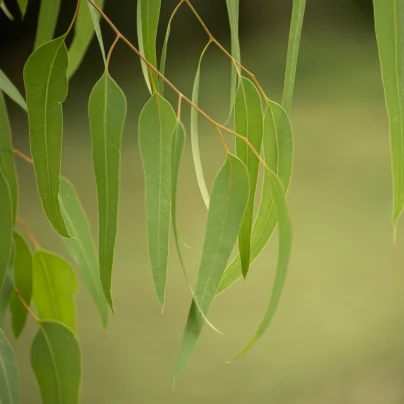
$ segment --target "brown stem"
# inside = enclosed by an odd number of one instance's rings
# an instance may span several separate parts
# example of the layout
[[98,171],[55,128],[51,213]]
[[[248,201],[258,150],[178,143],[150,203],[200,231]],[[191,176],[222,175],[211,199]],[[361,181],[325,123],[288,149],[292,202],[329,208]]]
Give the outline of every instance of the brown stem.
[[33,160],[28,156],[19,150],[15,148],[13,148],[13,153],[17,156],[24,160],[30,164],[33,164]]
[[25,301],[21,295],[20,291],[16,288],[14,287],[13,289],[17,297],[20,301],[21,303],[27,311],[36,322],[38,322],[40,321],[36,314],[35,314],[29,306]]

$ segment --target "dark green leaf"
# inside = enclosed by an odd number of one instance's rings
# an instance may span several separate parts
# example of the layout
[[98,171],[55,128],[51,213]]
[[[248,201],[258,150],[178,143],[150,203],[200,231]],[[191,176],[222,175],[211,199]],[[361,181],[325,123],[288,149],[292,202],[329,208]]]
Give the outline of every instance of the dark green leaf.
[[146,201],[148,236],[149,251],[155,290],[161,306],[163,309],[167,276],[171,199],[171,180],[172,138],[176,123],[176,116],[170,104],[159,95],[155,93],[144,107],[139,117],[139,147],[144,170],[145,180]]
[[78,404],[81,379],[81,357],[79,345],[77,340],[71,331],[60,323],[45,321],[38,324],[40,328],[33,342],[31,349],[31,363],[40,388],[43,404]]
[[27,98],[31,150],[39,193],[45,213],[55,229],[64,237],[70,237],[65,224],[61,211],[58,197],[59,193],[63,126],[62,108],[61,104],[67,96],[68,86],[66,71],[68,62],[67,51],[64,43],[65,35],[38,48],[28,59],[24,68],[24,80]]
[[1,90],[23,109],[24,109],[26,112],[27,108],[24,98],[23,98],[18,90],[1,69],[0,70],[0,90]]
[[97,10],[96,10],[89,2],[88,5],[95,32],[97,37],[104,62],[104,65],[106,62],[106,56],[101,29],[100,24],[100,18]]
[[[164,75],[165,75],[165,71],[167,54],[168,43],[170,35],[171,27],[172,26],[168,25],[164,41],[163,46],[160,63],[160,72]],[[159,91],[161,96],[164,96],[164,92],[165,82],[162,77],[160,77],[159,82]]]
[[56,26],[59,13],[60,6],[61,0],[41,0],[40,10],[38,20],[37,31],[35,40],[34,49],[36,49],[47,42],[51,41],[53,37]]
[[0,329],[4,329],[5,320],[9,305],[9,300],[13,290],[13,270],[12,265],[13,257],[11,257],[10,261],[7,268],[5,275],[0,283]]
[[18,5],[20,9],[22,16],[23,18],[25,15],[28,4],[28,0],[17,0]]
[[112,310],[113,304],[111,294],[111,284],[114,250],[117,228],[118,207],[120,183],[120,167],[122,134],[126,113],[126,99],[122,91],[108,73],[105,73],[93,88],[89,101],[89,117],[92,141],[93,161],[97,186],[99,215],[99,259],[101,282],[105,296]]

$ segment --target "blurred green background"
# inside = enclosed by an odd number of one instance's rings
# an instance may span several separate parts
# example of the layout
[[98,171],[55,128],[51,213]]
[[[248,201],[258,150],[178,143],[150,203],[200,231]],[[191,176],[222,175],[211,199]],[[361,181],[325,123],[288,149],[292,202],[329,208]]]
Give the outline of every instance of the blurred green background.
[[[241,280],[216,300],[209,319],[227,334],[223,338],[206,328],[174,396],[171,392],[172,371],[191,298],[172,249],[165,315],[161,316],[151,280],[146,241],[143,178],[137,145],[137,118],[148,97],[137,58],[120,43],[112,59],[111,72],[128,96],[129,109],[124,135],[120,219],[113,278],[113,292],[116,311],[104,335],[95,310],[83,287],[77,296],[79,330],[84,366],[82,404],[232,403],[323,404],[398,404],[404,402],[404,242],[400,231],[396,251],[392,246],[390,165],[388,127],[373,28],[371,0],[308,0],[292,114],[295,143],[294,174],[288,198],[293,222],[293,253],[287,283],[277,315],[267,333],[243,359],[232,365],[224,364],[243,347],[262,317],[269,300],[276,261],[276,236],[253,266],[246,286]],[[241,0],[241,39],[243,64],[255,73],[270,97],[277,101],[281,98],[291,0]],[[102,60],[94,40],[81,69],[73,78],[65,108],[65,123],[63,173],[73,180],[91,220],[96,238],[97,208],[86,106],[91,88],[102,72]],[[200,52],[207,39],[190,12],[183,6],[174,21],[166,74],[186,95],[190,94]],[[198,191],[188,142],[180,174],[179,229],[191,248],[184,251],[193,281],[196,277],[207,212]],[[0,66],[22,90],[22,66],[32,48],[39,2],[31,1],[25,22],[0,20]],[[212,47],[203,62],[201,106],[219,121],[227,120],[230,62]],[[32,167],[18,160],[21,190],[20,213],[44,248],[55,250],[67,256],[62,244],[45,219],[37,195]],[[29,348],[36,329],[32,320],[22,338],[14,344],[21,371],[24,404],[39,404],[39,393],[29,362]],[[192,1],[216,37],[226,46],[230,45],[225,0],[196,0]],[[207,124],[201,122],[200,143],[206,176],[210,185],[224,157],[216,132]],[[106,12],[130,39],[136,42],[135,1],[106,0]],[[15,146],[29,152],[27,121],[23,112],[9,102]],[[74,10],[74,1],[64,1],[58,31],[63,33]],[[159,49],[170,12],[177,0],[163,0]],[[102,25],[108,44],[113,39],[107,26]],[[13,0],[8,0],[10,10],[17,10]],[[189,108],[184,108],[184,117],[189,117]],[[175,103],[176,97],[169,92],[169,98]]]

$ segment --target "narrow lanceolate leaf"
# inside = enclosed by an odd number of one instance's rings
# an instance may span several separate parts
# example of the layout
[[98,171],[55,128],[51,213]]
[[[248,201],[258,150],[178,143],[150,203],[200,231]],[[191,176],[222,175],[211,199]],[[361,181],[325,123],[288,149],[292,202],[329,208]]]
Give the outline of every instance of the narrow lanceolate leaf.
[[[207,209],[209,206],[209,194],[204,177],[199,146],[199,112],[195,108],[191,108],[191,143],[193,159],[197,180],[200,191],[206,207]],[[193,86],[192,97],[192,102],[196,105],[198,105],[199,99],[200,78],[201,66],[202,57],[199,62],[198,67]]]
[[36,49],[45,43],[51,41],[53,37],[56,26],[59,13],[60,6],[61,0],[41,0],[40,10],[38,20],[37,31],[35,40],[34,49]]
[[74,333],[76,329],[76,321],[74,297],[77,291],[77,283],[73,269],[67,262],[57,255],[40,250],[37,250],[33,258],[33,284],[32,299],[40,319],[43,320],[53,320],[58,321],[70,328]]
[[11,345],[5,336],[3,331],[0,329],[0,403],[5,404],[20,404],[21,400],[20,385],[18,367]]
[[[268,167],[278,175],[286,191],[288,190],[292,172],[293,150],[293,145],[292,130],[288,116],[282,107],[273,102],[268,102],[264,122],[264,131],[263,144],[265,161]],[[250,265],[256,259],[268,242],[277,224],[277,217],[273,207],[269,173],[265,170],[260,205],[253,228],[251,240],[251,244]],[[241,265],[239,256],[237,256],[226,269],[220,285],[217,292],[218,294],[230,287],[236,280],[242,276]]]
[[284,87],[282,104],[286,112],[289,113],[292,101],[295,82],[297,64],[303,23],[306,4],[306,0],[293,0],[293,5],[289,37],[287,58],[286,65]]
[[126,102],[125,95],[108,73],[105,73],[93,88],[89,101],[89,117],[92,141],[93,162],[97,186],[99,217],[99,259],[101,283],[107,300],[112,310],[113,306],[111,294],[111,283],[114,251],[117,228],[118,208],[120,184],[120,168],[122,135],[126,112]]
[[23,109],[26,111],[27,107],[24,99],[18,90],[15,86],[8,78],[2,70],[0,68],[0,90],[1,90]]
[[[195,297],[204,313],[207,314],[226,266],[232,250],[235,244],[249,196],[249,183],[248,174],[245,166],[237,157],[229,155],[226,162],[217,175],[213,186],[203,249],[195,293]],[[191,306],[174,372],[174,384],[188,362],[203,326],[204,321],[194,301]]]
[[375,23],[379,54],[381,65],[382,75],[386,101],[390,124],[390,137],[392,161],[393,181],[393,214],[394,234],[396,233],[397,225],[404,208],[404,0],[374,0]]
[[106,62],[106,56],[101,29],[100,24],[100,19],[98,11],[89,3],[88,4],[88,5],[95,32],[97,37],[104,62],[104,65]]
[[[14,232],[14,240],[15,252],[13,268],[14,280],[14,286],[19,291],[20,295],[26,304],[30,306],[32,291],[32,271],[33,261],[31,252],[23,237],[18,233]],[[27,311],[15,293],[13,293],[10,298],[10,308],[12,324],[12,328],[15,338],[19,337],[24,329],[27,317]]]
[[14,20],[14,18],[10,11],[8,9],[5,3],[4,2],[0,2],[0,7],[1,9],[7,17],[9,19],[12,21]]
[[[86,1],[81,1],[80,6],[75,24],[74,33],[74,37],[69,49],[68,56],[69,54],[69,64],[67,72],[68,77],[71,77],[75,72],[79,66],[86,52],[94,34],[94,29],[89,7],[93,8],[93,6]],[[101,8],[103,7],[104,0],[94,0],[94,3]]]
[[[149,62],[155,67],[157,66],[156,42],[159,18],[160,16],[161,0],[139,0],[137,10],[138,16],[137,20],[138,24],[138,35],[139,49],[141,53],[146,59]],[[142,69],[145,76],[145,79],[150,91],[152,87],[150,83],[154,83],[156,88],[158,85],[158,75],[154,72],[150,72],[148,68],[144,62],[142,62]]]
[[7,110],[3,95],[0,90],[0,168],[5,178],[9,188],[12,203],[13,215],[13,222],[15,222],[17,213],[18,199],[18,185],[13,152],[11,136],[11,128],[9,123]]
[[67,51],[64,43],[65,35],[38,48],[28,59],[24,68],[24,80],[26,91],[30,132],[31,153],[33,160],[39,193],[45,213],[52,225],[59,234],[65,237],[70,237],[61,212],[58,196],[59,196],[63,123],[61,103],[65,100],[68,90],[66,72],[68,61]]
[[31,364],[39,385],[43,404],[78,404],[81,380],[81,356],[78,341],[70,330],[58,322],[43,321],[39,323],[39,330],[33,342],[31,349]]
[[146,204],[149,252],[155,289],[160,304],[163,309],[167,276],[171,199],[171,175],[172,141],[173,134],[176,124],[176,116],[170,104],[158,94],[154,94],[144,107],[139,117],[139,147],[144,171],[145,179]]
[[95,247],[92,239],[90,225],[83,207],[72,184],[67,179],[62,177],[60,194],[63,213],[69,230],[75,237],[70,239],[64,239],[65,244],[69,252],[76,263],[78,271],[98,310],[104,329],[107,327],[108,319],[108,304],[104,295],[100,279],[100,271]]
[[22,19],[25,15],[28,4],[28,0],[17,0],[18,5],[20,9],[22,15]]
[[[242,78],[236,94],[235,105],[235,118],[236,132],[240,135],[247,139],[256,152],[260,153],[262,143],[263,131],[263,119],[261,99],[260,95],[254,84],[246,78]],[[245,164],[247,168],[250,180],[250,189],[249,200],[240,230],[239,239],[239,249],[242,272],[245,279],[248,272],[250,260],[250,248],[253,219],[255,195],[258,177],[259,160],[247,143],[237,137],[236,142],[237,155]]]
[[[163,46],[160,63],[160,71],[162,75],[165,75],[166,61],[167,57],[167,53],[169,38],[170,37],[171,25],[168,25],[164,41]],[[160,77],[159,80],[159,92],[161,96],[165,96],[164,95],[165,82],[162,77]]]
[[5,275],[0,283],[0,329],[4,329],[5,320],[9,305],[9,301],[13,291],[13,267],[12,269],[13,261],[13,257],[12,255],[6,271]]

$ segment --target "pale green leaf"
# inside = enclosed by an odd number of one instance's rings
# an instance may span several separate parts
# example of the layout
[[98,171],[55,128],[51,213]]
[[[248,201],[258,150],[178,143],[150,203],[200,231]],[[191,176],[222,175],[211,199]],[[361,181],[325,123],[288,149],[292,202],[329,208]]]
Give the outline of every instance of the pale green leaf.
[[[195,293],[195,297],[204,313],[207,314],[212,302],[231,253],[235,244],[249,196],[249,183],[248,174],[245,166],[237,157],[229,155],[226,162],[220,170],[213,185],[205,237]],[[187,364],[204,325],[204,321],[193,301],[191,306],[174,372],[174,384]]]
[[28,4],[28,0],[17,0],[18,5],[20,9],[22,15],[22,19],[25,15]]
[[[19,291],[20,295],[26,304],[30,306],[32,291],[33,256],[29,248],[23,237],[18,233],[14,232],[14,241],[15,251],[13,267],[14,283],[15,288]],[[12,324],[12,328],[15,338],[19,337],[24,329],[28,312],[14,292],[10,298],[10,308]]]
[[1,4],[0,2],[0,7],[1,9],[7,17],[9,19],[12,21],[14,20],[14,17],[8,9],[5,3],[3,1]]
[[59,13],[60,8],[61,0],[41,0],[40,6],[40,10],[38,19],[37,30],[34,47],[35,50],[42,45],[52,40],[55,30]]
[[289,113],[291,106],[295,82],[296,72],[301,36],[306,5],[306,0],[293,0],[293,4],[290,28],[286,66],[282,104],[286,112]]
[[98,259],[91,234],[90,224],[83,207],[72,184],[67,179],[62,177],[61,182],[61,189],[60,196],[63,213],[69,230],[75,237],[70,239],[64,239],[65,245],[76,264],[78,271],[96,306],[102,321],[103,328],[107,328],[108,318],[108,304],[104,295],[100,279],[100,272]]
[[13,254],[7,267],[5,275],[0,283],[0,329],[4,329],[6,315],[8,310],[10,297],[12,293],[13,289],[13,266],[12,268],[13,260]]
[[154,94],[144,107],[139,118],[139,147],[144,171],[145,179],[146,204],[149,252],[152,270],[152,274],[157,297],[163,309],[164,303],[165,291],[167,276],[171,199],[171,170],[172,148],[172,138],[176,123],[176,116],[170,104],[158,94]]
[[57,232],[64,237],[70,237],[60,209],[59,198],[61,159],[63,128],[62,103],[66,98],[68,90],[68,84],[66,73],[68,62],[67,50],[64,43],[65,35],[42,46],[32,53],[24,66],[24,80],[26,91],[30,132],[31,155],[32,155],[40,198],[46,215]]
[[[292,130],[288,116],[282,107],[273,102],[269,101],[264,121],[264,135],[263,140],[264,156],[267,166],[277,173],[285,189],[288,190],[292,172],[293,146]],[[250,265],[257,258],[269,240],[275,229],[277,224],[277,217],[273,208],[270,181],[270,174],[265,170],[260,205],[253,228],[251,240],[251,246]],[[241,265],[239,256],[236,256],[229,266],[227,267],[217,292],[218,294],[230,287],[236,280],[242,276]]]
[[79,398],[81,379],[81,356],[78,341],[70,330],[61,324],[56,322],[45,321],[39,323],[39,330],[32,344],[31,351],[31,364],[40,388],[42,400],[43,404],[79,404]]
[[0,90],[1,90],[23,109],[26,111],[27,107],[24,99],[18,90],[1,69],[0,70]]
[[120,168],[122,135],[126,113],[126,102],[125,95],[113,79],[106,72],[95,85],[90,96],[88,108],[92,142],[93,163],[97,186],[99,217],[99,259],[101,283],[107,300],[112,310],[113,306],[111,292],[111,283],[114,251],[117,228],[119,194],[120,186]]
[[70,328],[74,333],[76,330],[76,314],[74,297],[77,291],[77,283],[73,269],[64,259],[52,253],[46,252],[42,250],[37,250],[33,258],[33,281],[32,300],[37,311],[38,315],[41,320],[53,320],[58,321]]
[[106,62],[106,56],[101,29],[100,24],[100,18],[97,10],[89,3],[88,4],[88,5],[95,32],[97,37],[104,62],[104,65]]
[[[94,15],[98,17],[95,21],[92,18],[89,7],[93,10],[93,6],[86,1],[81,1],[77,17],[75,22],[74,37],[68,51],[69,63],[67,73],[68,77],[72,76],[78,68],[86,52],[94,34],[94,28],[93,23],[94,21],[99,28],[99,17],[94,12]],[[101,8],[103,7],[104,0],[94,0],[94,3]]]
[[[168,45],[170,34],[171,29],[171,25],[168,25],[164,41],[163,46],[160,63],[160,74],[165,75],[166,62]],[[159,92],[161,96],[164,96],[165,81],[161,76],[159,79]]]
[[387,108],[389,117],[393,180],[393,213],[394,235],[396,234],[398,221],[404,209],[404,0],[374,0],[374,7],[376,34],[381,65],[383,83]]
[[20,404],[21,402],[20,384],[18,367],[11,344],[9,342],[1,329],[0,332],[0,404]]
[[[251,145],[259,154],[261,150],[263,134],[263,118],[261,98],[259,92],[255,86],[249,79],[242,77],[236,94],[234,111],[236,132],[248,140]],[[236,142],[237,155],[245,164],[249,173],[250,185],[250,191],[248,203],[240,230],[239,239],[238,237],[240,258],[243,276],[246,278],[248,272],[250,261],[251,236],[254,210],[255,195],[258,177],[259,160],[246,142],[237,137]]]

